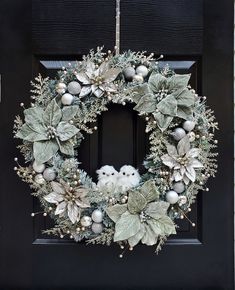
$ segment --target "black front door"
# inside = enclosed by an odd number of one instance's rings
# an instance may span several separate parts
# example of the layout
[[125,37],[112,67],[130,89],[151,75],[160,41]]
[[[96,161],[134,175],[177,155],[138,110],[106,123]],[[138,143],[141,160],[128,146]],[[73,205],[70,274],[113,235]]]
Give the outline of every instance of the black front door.
[[[217,136],[219,143],[219,169],[216,179],[209,181],[210,192],[200,192],[197,203],[192,208],[191,219],[195,221],[197,226],[193,228],[185,221],[181,223],[177,236],[169,240],[158,256],[153,255],[153,249],[139,246],[122,260],[118,258],[118,247],[87,246],[83,243],[77,244],[66,239],[58,240],[40,234],[43,229],[51,224],[50,220],[40,215],[31,220],[30,213],[36,210],[38,203],[30,195],[30,189],[18,179],[13,169],[15,156],[19,155],[12,132],[14,115],[20,114],[20,103],[29,104],[29,80],[39,73],[52,76],[64,65],[79,58],[93,48],[104,45],[107,50],[113,48],[115,31],[115,1],[105,0],[49,0],[45,1],[35,0],[1,0],[0,5],[0,68],[1,80],[0,127],[1,132],[0,233],[0,288],[5,289],[93,289],[174,290],[179,289],[190,290],[210,289],[233,290],[233,107],[233,1],[207,0],[167,0],[163,1],[143,0],[134,1],[123,0],[121,4],[121,50],[146,51],[164,55],[164,61],[177,71],[192,73],[191,84],[201,96],[206,94],[210,107],[214,110],[220,125],[220,131]],[[98,119],[98,131],[86,140],[79,156],[84,168],[94,177],[97,168],[101,165],[109,163],[119,167],[125,163],[140,167],[148,146],[145,136],[143,124],[130,107],[120,107],[114,105]]]

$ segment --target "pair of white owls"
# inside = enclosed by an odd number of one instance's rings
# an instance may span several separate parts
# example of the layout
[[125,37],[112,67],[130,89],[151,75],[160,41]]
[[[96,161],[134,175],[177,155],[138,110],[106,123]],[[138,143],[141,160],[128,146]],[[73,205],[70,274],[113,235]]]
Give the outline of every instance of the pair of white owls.
[[138,172],[133,166],[129,165],[125,165],[121,167],[119,172],[115,170],[116,169],[112,166],[106,165],[95,171],[98,175],[98,181],[97,186],[98,190],[102,191],[106,190],[104,191],[124,192],[139,185],[140,181],[140,176]]

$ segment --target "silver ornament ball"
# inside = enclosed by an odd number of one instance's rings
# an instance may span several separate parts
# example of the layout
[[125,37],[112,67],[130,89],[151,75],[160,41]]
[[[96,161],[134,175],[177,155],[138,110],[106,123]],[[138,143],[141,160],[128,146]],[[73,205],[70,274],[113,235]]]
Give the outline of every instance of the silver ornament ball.
[[136,69],[136,73],[137,75],[141,75],[142,77],[146,77],[148,74],[148,70],[146,66],[142,65],[138,66]]
[[167,192],[166,195],[166,199],[170,204],[174,204],[177,203],[177,202],[179,198],[178,194],[175,192],[175,191],[171,190]]
[[45,179],[44,179],[42,174],[37,174],[34,179],[36,183],[41,185],[45,183]]
[[87,227],[89,227],[92,223],[92,221],[91,217],[87,216],[83,216],[81,219],[81,221],[80,221],[82,226]]
[[103,214],[101,210],[97,209],[93,211],[91,216],[93,221],[97,223],[98,223],[102,222],[103,218]]
[[173,132],[172,134],[171,132],[171,134],[176,141],[178,141],[182,139],[182,138],[186,136],[186,133],[184,129],[180,128],[175,128]]
[[182,182],[175,182],[173,185],[173,190],[177,193],[182,193],[185,189],[184,183]]
[[103,225],[101,223],[97,223],[93,222],[91,227],[92,231],[96,234],[100,234],[103,230]]
[[126,80],[131,81],[132,81],[133,78],[135,74],[135,70],[134,68],[130,66],[131,67],[128,67],[123,70],[123,74]]
[[73,95],[75,95],[79,94],[81,90],[81,86],[78,82],[74,81],[73,81],[69,83],[68,86],[68,92]]
[[139,82],[137,83],[142,83],[144,80],[142,75],[134,75],[133,80],[134,81]]
[[50,168],[46,168],[43,173],[43,176],[46,181],[52,181],[56,178],[56,174],[54,170],[55,169]]
[[35,172],[40,173],[42,173],[45,169],[45,164],[39,164],[35,161],[34,161],[32,166]]
[[61,99],[63,105],[71,105],[73,101],[73,96],[71,94],[67,93],[63,95]]
[[189,121],[185,121],[183,124],[183,128],[187,131],[189,132],[193,130],[195,126],[195,122],[191,121],[187,120]]

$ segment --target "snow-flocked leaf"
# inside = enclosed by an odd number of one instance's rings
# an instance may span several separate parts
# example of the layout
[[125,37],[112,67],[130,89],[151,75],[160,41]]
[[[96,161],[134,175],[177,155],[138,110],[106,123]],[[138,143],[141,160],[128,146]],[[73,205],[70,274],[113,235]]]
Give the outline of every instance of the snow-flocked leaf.
[[62,117],[62,112],[55,99],[53,99],[48,105],[46,109],[43,114],[43,119],[46,125],[50,125],[55,127],[60,121]]
[[73,125],[68,123],[68,122],[63,121],[59,123],[57,127],[57,132],[58,136],[61,141],[66,141],[70,139],[79,132],[79,129],[77,128]]
[[163,114],[165,115],[176,116],[177,112],[177,102],[174,96],[170,95],[168,95],[160,101],[157,105],[158,110]]
[[189,138],[186,134],[186,136],[180,140],[177,146],[177,149],[180,156],[184,156],[190,149],[190,143]]
[[113,206],[107,208],[106,211],[107,215],[116,223],[119,218],[120,220],[121,215],[125,212],[127,211],[127,204],[119,205],[121,204],[117,204]]
[[151,113],[155,111],[156,109],[156,99],[155,99],[153,94],[147,94],[140,98],[140,99],[138,103],[133,109],[141,113],[142,112],[147,113]]
[[163,87],[164,89],[166,85],[166,81],[167,79],[162,74],[158,73],[152,73],[149,78],[148,83],[151,90],[155,93],[162,89]]
[[168,115],[165,115],[160,112],[154,112],[153,115],[156,121],[159,128],[162,132],[167,129],[173,119],[173,117]]
[[146,205],[146,200],[144,196],[138,191],[137,190],[135,191],[133,190],[132,192],[130,189],[128,199],[128,209],[131,214],[134,214],[139,213],[143,210]]
[[141,223],[139,231],[133,236],[128,239],[128,242],[131,247],[133,247],[138,244],[143,237],[145,233],[145,228],[144,224]]
[[73,156],[74,156],[74,147],[71,141],[69,139],[68,141],[60,142],[59,144],[59,148],[62,153],[66,155]]
[[147,202],[150,202],[158,199],[160,195],[160,193],[157,188],[153,180],[149,180],[145,182],[140,189],[141,194],[144,196]]
[[167,210],[168,210],[170,204],[167,202],[163,201],[159,201],[157,202],[153,202],[148,204],[145,211],[147,215],[154,219],[158,220],[159,219],[163,216],[167,214]]
[[63,107],[62,112],[62,121],[68,121],[74,118],[76,115],[78,111],[79,107],[76,105],[72,105],[74,106],[67,106]]
[[26,141],[32,142],[39,141],[44,141],[48,139],[47,134],[46,136],[46,131],[43,125],[39,123],[31,123],[33,124],[24,123],[20,129],[18,131],[16,135],[16,137],[22,139]]
[[46,162],[52,158],[56,153],[58,151],[59,147],[56,141],[52,141],[48,140],[49,141],[42,141],[34,142],[33,149],[33,154],[35,159],[38,164],[41,164]]

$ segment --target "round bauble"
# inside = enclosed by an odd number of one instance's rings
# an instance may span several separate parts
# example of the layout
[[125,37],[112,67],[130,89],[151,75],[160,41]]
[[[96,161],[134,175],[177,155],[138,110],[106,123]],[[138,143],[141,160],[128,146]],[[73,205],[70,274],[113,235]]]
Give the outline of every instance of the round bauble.
[[73,81],[69,83],[68,86],[68,92],[71,94],[75,95],[79,94],[81,90],[81,86],[78,82],[74,81]]
[[32,166],[34,171],[38,173],[42,173],[45,169],[45,164],[37,164],[36,161],[34,161]]
[[177,203],[177,202],[179,198],[178,194],[174,191],[172,189],[170,192],[169,190],[166,194],[166,199],[170,204],[174,204]]
[[44,179],[42,174],[37,174],[34,179],[34,180],[36,183],[41,185],[45,183],[45,179]]
[[82,226],[87,227],[88,227],[92,224],[92,220],[91,217],[87,216],[83,216],[80,221]]
[[188,130],[188,132],[193,130],[195,126],[195,122],[191,121],[186,121],[183,123],[183,127],[187,132]]
[[43,173],[43,176],[46,181],[52,181],[56,178],[56,174],[53,168],[46,168]]
[[173,185],[173,190],[177,193],[181,193],[185,190],[185,186],[183,182],[175,182]]
[[100,234],[103,230],[103,225],[100,223],[96,223],[94,222],[91,227],[92,231],[96,234]]
[[62,94],[64,94],[66,91],[66,84],[62,83],[58,83],[56,87],[56,89],[57,93]]
[[184,129],[180,128],[175,128],[173,132],[171,134],[176,141],[178,141],[182,139],[182,138],[186,136],[186,133]]
[[142,65],[138,66],[136,69],[136,73],[137,75],[141,75],[142,77],[146,77],[148,74],[148,70],[146,66]]
[[187,197],[183,195],[181,195],[180,194],[179,199],[178,201],[180,205],[183,205],[187,203]]
[[97,209],[93,211],[91,216],[93,221],[97,223],[98,223],[102,222],[103,218],[103,214],[101,210]]
[[73,101],[74,98],[71,94],[67,93],[63,95],[61,99],[62,104],[65,105],[71,105]]
[[133,80],[134,81],[140,83],[142,83],[144,80],[142,75],[134,75]]
[[123,74],[126,80],[128,81],[132,81],[133,78],[135,74],[135,70],[134,68],[130,66],[131,67],[128,67],[123,70]]
[[189,139],[190,143],[191,142],[195,141],[196,136],[194,132],[189,132],[187,135]]

